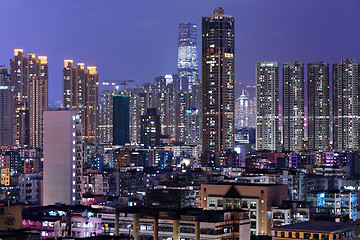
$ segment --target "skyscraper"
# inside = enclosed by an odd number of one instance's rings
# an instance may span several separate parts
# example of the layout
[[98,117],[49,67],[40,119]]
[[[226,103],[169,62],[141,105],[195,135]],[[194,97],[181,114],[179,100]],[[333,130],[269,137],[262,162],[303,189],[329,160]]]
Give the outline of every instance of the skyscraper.
[[98,77],[98,73],[95,66],[89,66],[85,72],[85,78],[86,80],[85,89],[86,95],[85,93],[86,118],[84,127],[85,131],[84,138],[87,142],[91,142],[92,143],[97,142],[98,130]]
[[23,49],[14,49],[14,59],[10,60],[11,73],[13,84],[15,87],[15,127],[14,142],[18,145],[31,145],[36,148],[41,148],[43,140],[42,141],[43,136],[42,127],[43,129],[42,115],[43,111],[48,109],[48,62],[46,56],[39,56],[37,61],[34,53],[30,53],[28,57],[24,57],[23,53]]
[[249,109],[248,108],[249,105],[248,98],[245,94],[245,91],[243,90],[241,95],[239,98],[239,124],[238,122],[239,127],[248,127],[249,123],[248,114]]
[[73,205],[82,203],[82,175],[83,171],[82,167],[83,159],[83,137],[82,133],[83,129],[81,124],[79,124],[79,117],[74,110],[63,110],[59,111],[44,111],[44,158],[43,177],[44,181],[43,196],[44,196],[43,205],[50,205],[59,202]]
[[179,92],[186,91],[192,92],[193,85],[197,83],[198,79],[198,58],[197,53],[198,55],[197,48],[197,26],[192,23],[180,23],[179,26],[179,32],[178,55],[178,73],[180,82],[179,87]]
[[129,114],[130,108],[129,97],[127,97],[123,95],[114,95],[112,96],[113,108],[113,144],[116,145],[125,145],[126,143],[130,143],[130,135],[129,131],[130,119],[130,112]]
[[258,62],[256,65],[256,84],[257,106],[257,116],[256,139],[256,150],[271,150],[275,151],[280,150],[280,143],[279,120],[279,67],[277,62]]
[[199,145],[200,143],[200,126],[199,121],[200,123],[200,117],[199,110],[195,108],[191,108],[186,110],[185,117],[185,144],[188,145]]
[[80,117],[80,121],[83,125],[84,129],[84,135],[85,141],[92,143],[97,142],[98,132],[97,134],[98,128],[98,73],[96,67],[90,66],[85,70],[85,63],[78,63],[77,67],[73,67],[73,60],[64,60],[63,79],[63,108],[75,108]]
[[329,71],[329,67],[328,63],[324,62],[314,62],[308,64],[308,127],[309,149],[323,151],[330,151],[330,98]]
[[337,151],[348,151],[352,150],[355,151],[359,149],[359,67],[357,64],[355,59],[341,59],[338,63],[333,65],[333,104],[334,126],[334,149]]
[[283,143],[285,151],[299,151],[304,149],[304,139],[305,135],[304,126],[304,64],[301,62],[289,62],[283,64]]
[[148,108],[145,115],[141,116],[141,134],[140,132],[141,140],[141,144],[146,148],[151,148],[155,146],[160,144],[161,126],[160,121],[160,117],[157,113],[157,109],[155,108]]
[[11,77],[8,72],[8,68],[0,65],[0,107],[1,111],[0,118],[0,146],[9,145],[13,145],[13,137],[14,115],[14,87],[12,86]]
[[29,94],[30,132],[30,145],[36,148],[42,148],[43,140],[43,111],[48,109],[48,62],[46,56],[39,56],[35,62],[35,55],[32,56],[34,57],[29,59],[29,71],[30,75],[29,88]]
[[98,129],[99,137],[98,139],[100,143],[105,144],[109,144],[113,142],[113,101],[112,97],[115,93],[115,91],[107,90],[102,92],[101,93],[99,99],[99,122]]
[[185,122],[187,110],[190,108],[190,104],[192,99],[192,94],[188,92],[180,92],[182,93],[178,93],[176,100],[176,141],[179,142],[185,142],[186,138],[186,126]]
[[235,67],[234,62],[234,18],[224,14],[224,9],[214,9],[214,14],[202,18],[202,142],[204,151],[213,151],[218,152],[222,150],[231,149],[234,147],[234,78],[235,76],[234,71]]
[[160,116],[161,130],[161,134],[168,136],[171,138],[175,137],[175,99],[176,93],[173,80],[173,75],[167,74],[168,75],[156,77],[154,87],[155,105],[158,110]]

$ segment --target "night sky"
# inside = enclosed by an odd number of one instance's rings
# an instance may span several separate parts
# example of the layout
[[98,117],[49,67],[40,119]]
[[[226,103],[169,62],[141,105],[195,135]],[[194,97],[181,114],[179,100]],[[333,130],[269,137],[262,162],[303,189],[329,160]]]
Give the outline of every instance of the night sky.
[[343,58],[357,58],[360,63],[360,0],[193,0],[135,0],[131,1],[109,0],[9,0],[1,2],[0,24],[1,28],[0,41],[0,63],[9,66],[9,59],[13,57],[13,48],[23,48],[25,56],[34,51],[38,55],[47,55],[49,62],[49,101],[52,106],[62,98],[62,71],[64,59],[74,59],[74,63],[83,62],[88,66],[93,65],[98,67],[100,81],[109,80],[135,80],[136,84],[153,81],[154,77],[170,73],[176,73],[177,65],[177,44],[178,24],[182,22],[193,22],[199,25],[198,39],[200,51],[201,41],[201,17],[212,14],[213,9],[222,6],[227,14],[231,15],[235,18],[236,50],[236,81],[247,85],[255,83],[255,62],[265,60],[282,62],[289,61],[327,61],[332,64]]

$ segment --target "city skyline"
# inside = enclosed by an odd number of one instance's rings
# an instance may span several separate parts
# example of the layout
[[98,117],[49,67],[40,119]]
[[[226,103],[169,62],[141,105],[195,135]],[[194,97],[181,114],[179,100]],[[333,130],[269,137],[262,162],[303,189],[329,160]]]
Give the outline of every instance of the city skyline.
[[[34,4],[20,1],[5,6],[5,15],[12,10],[17,17],[5,19],[5,37],[0,39],[0,48],[14,47],[12,56],[2,64],[0,55],[0,221],[0,239],[134,239],[212,240],[235,239],[243,240],[266,239],[333,239],[350,240],[360,237],[358,224],[360,216],[360,71],[357,28],[360,18],[354,10],[355,5],[327,3],[323,0],[290,1],[286,0],[244,0],[239,3],[234,0],[214,0],[180,1],[174,6],[163,0],[121,4],[117,1],[82,0],[62,2],[39,0]],[[38,28],[27,28],[27,22],[40,23]],[[8,36],[14,41],[6,43]]]
[[[130,3],[122,4],[111,1],[100,6],[97,1],[75,2],[70,10],[65,4],[40,1],[35,4],[23,1],[2,3],[4,13],[0,18],[4,22],[10,18],[12,10],[16,8],[19,18],[3,27],[10,33],[0,40],[0,63],[8,67],[8,61],[12,56],[13,49],[22,48],[26,52],[35,52],[39,55],[49,56],[49,106],[60,106],[53,103],[61,101],[61,70],[64,59],[72,59],[76,62],[85,62],[98,67],[100,74],[99,81],[134,79],[136,84],[153,81],[154,77],[177,72],[177,53],[178,25],[183,22],[192,22],[200,26],[201,18],[217,7],[221,6],[240,23],[235,26],[236,86],[236,96],[240,95],[239,81],[245,85],[255,84],[255,63],[261,61],[275,61],[282,63],[289,61],[300,61],[304,62],[325,61],[332,64],[343,58],[359,58],[356,44],[360,39],[360,35],[354,31],[359,17],[355,12],[360,3],[355,1],[336,3],[321,0],[316,2],[310,1],[292,2],[279,0],[271,3],[260,0],[256,1],[243,1],[239,3],[235,1],[198,1],[189,5],[190,1],[184,1],[178,7],[161,0],[156,4],[139,1],[140,7]],[[23,23],[27,11],[31,11],[33,19],[41,21],[44,26],[36,31],[29,31]],[[116,24],[129,17],[134,20],[118,28]],[[115,53],[128,61],[110,59]],[[264,24],[265,20],[272,18],[272,25]],[[153,57],[154,61],[149,61],[145,55]],[[123,32],[132,37],[123,38]],[[63,17],[65,21],[56,21]],[[79,25],[90,27],[78,28]],[[293,9],[289,13],[286,9]],[[307,7],[310,2],[312,7]],[[107,43],[103,43],[104,38]]]

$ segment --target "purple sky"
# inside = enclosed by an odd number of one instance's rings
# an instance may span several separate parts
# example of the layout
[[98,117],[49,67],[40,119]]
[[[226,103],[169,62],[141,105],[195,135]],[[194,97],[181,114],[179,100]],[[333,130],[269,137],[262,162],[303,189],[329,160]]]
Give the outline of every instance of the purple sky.
[[64,59],[75,59],[73,61],[98,66],[100,81],[117,79],[121,80],[132,79],[137,83],[152,82],[155,76],[176,72],[177,52],[177,32],[179,23],[189,21],[199,25],[199,44],[201,33],[201,17],[211,14],[214,8],[221,6],[225,9],[225,13],[235,17],[236,51],[236,81],[245,84],[255,84],[255,65],[256,61],[275,60],[281,63],[288,61],[327,61],[332,64],[342,58],[357,58],[360,62],[360,0],[193,0],[137,0],[133,1],[103,0],[18,0],[15,1],[2,1],[0,17],[1,26],[0,45],[0,63],[9,66],[9,60],[13,55],[13,48],[23,48],[26,55],[31,52],[41,55],[47,55],[49,62],[49,101],[53,107],[55,102],[61,100],[62,92],[62,71]]

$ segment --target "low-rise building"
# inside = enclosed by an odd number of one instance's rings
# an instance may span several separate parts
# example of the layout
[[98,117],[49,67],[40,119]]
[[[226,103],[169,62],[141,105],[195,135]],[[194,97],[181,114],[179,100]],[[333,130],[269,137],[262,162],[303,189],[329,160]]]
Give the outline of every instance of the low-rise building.
[[272,223],[271,216],[271,207],[281,205],[282,201],[287,200],[288,192],[287,185],[273,184],[201,184],[201,208],[208,210],[216,210],[239,209],[245,210],[249,212],[250,224],[250,230],[252,235],[270,235]]
[[41,184],[42,178],[40,174],[41,173],[28,173],[24,174],[21,174],[19,178],[19,186],[20,190],[19,193],[20,197],[20,201],[21,203],[32,204],[40,204],[41,202]]
[[354,230],[351,226],[346,223],[326,222],[321,222],[323,221],[317,222],[310,221],[306,222],[287,225],[272,228],[272,240],[295,239],[312,239],[331,240],[340,239],[345,240],[350,239],[354,234]]
[[347,215],[351,220],[356,221],[357,219],[357,208],[358,196],[356,192],[346,191],[342,191],[334,190],[336,191],[315,192],[311,192],[307,193],[307,201],[311,202],[314,204],[317,213],[325,213],[329,214],[333,216],[339,216],[339,217]]

